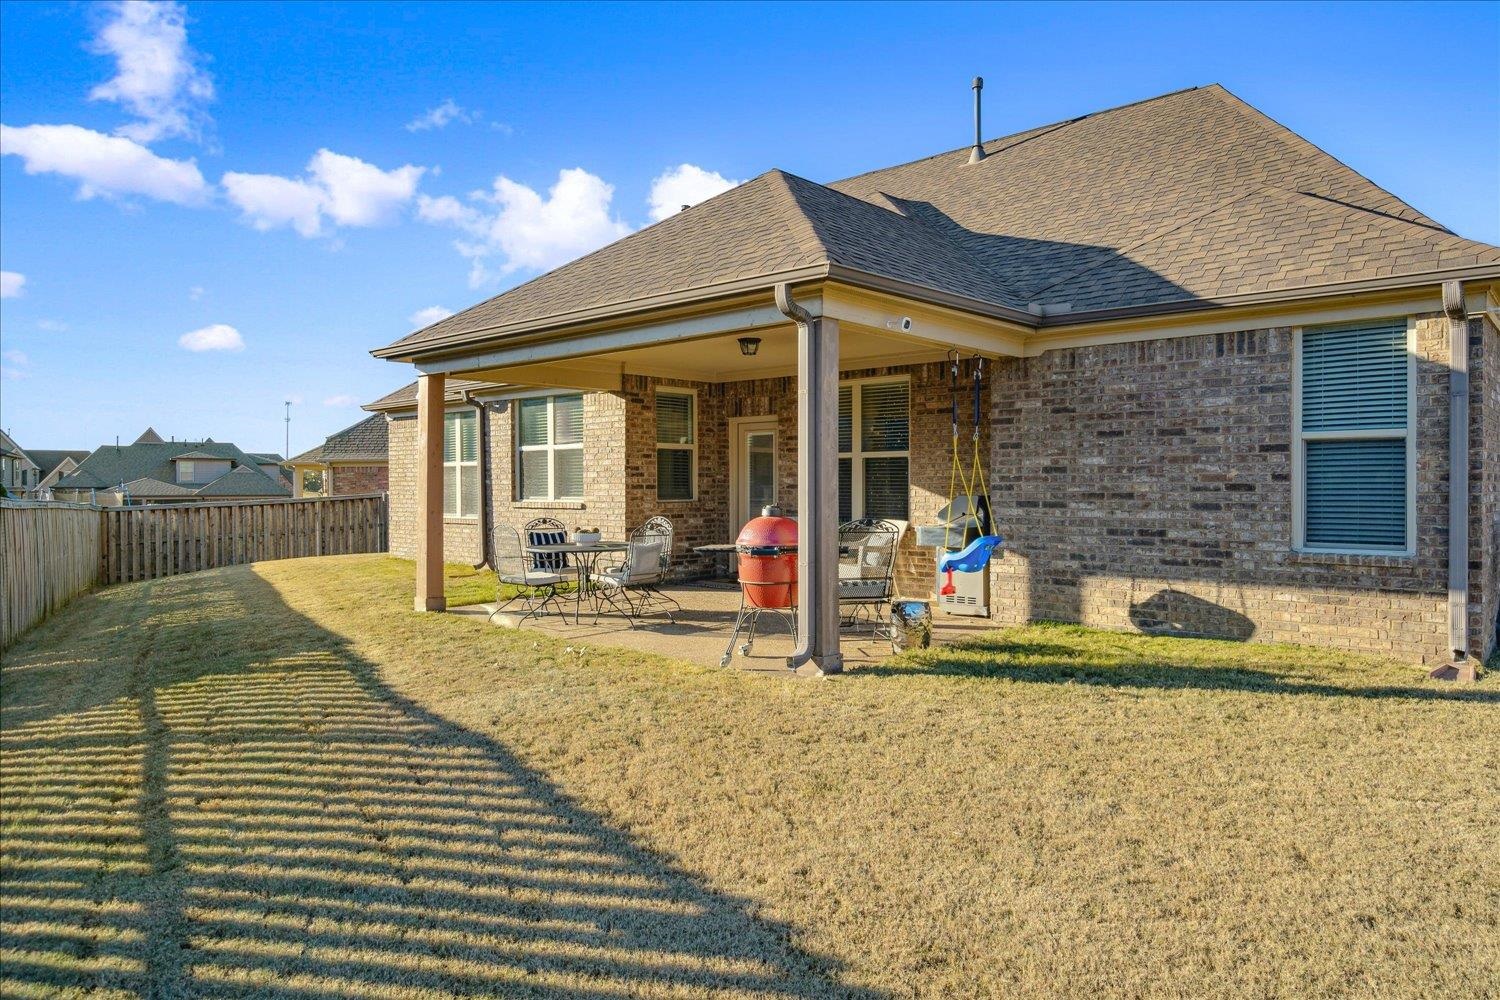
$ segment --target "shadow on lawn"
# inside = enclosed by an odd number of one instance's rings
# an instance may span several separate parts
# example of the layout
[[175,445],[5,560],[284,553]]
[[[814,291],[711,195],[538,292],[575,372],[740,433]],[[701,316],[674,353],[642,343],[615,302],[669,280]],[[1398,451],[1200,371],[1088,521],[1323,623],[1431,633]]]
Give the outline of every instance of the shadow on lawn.
[[[280,653],[214,659],[211,602],[186,578],[156,582],[147,622],[112,668],[132,671],[129,696],[79,705],[34,706],[33,721],[10,725],[0,737],[5,759],[3,991],[110,987],[145,996],[313,998],[474,995],[591,998],[689,993],[791,997],[878,995],[841,985],[836,963],[795,947],[790,928],[755,915],[749,901],[715,892],[579,806],[499,743],[434,716],[386,687],[343,640],[290,609],[267,583],[240,567],[224,585]],[[32,660],[62,669],[39,645],[6,664],[25,671]],[[182,666],[191,648],[198,666]]]
[[[1178,648],[1204,659],[1199,663],[1175,662],[1152,645],[1153,637],[1120,634],[1118,646],[1105,650],[1092,646],[1101,640],[1090,630],[1087,642],[1068,644],[1068,626],[1057,626],[1059,641],[1010,640],[1001,632],[997,637],[974,639],[921,651],[853,671],[853,676],[927,675],[1006,680],[1025,683],[1084,684],[1121,688],[1222,690],[1265,694],[1384,699],[1441,700],[1500,703],[1500,692],[1472,688],[1390,684],[1361,684],[1352,667],[1348,686],[1309,679],[1294,666],[1276,669],[1274,651],[1266,651],[1267,667],[1250,667],[1211,658],[1215,641],[1175,638],[1167,641],[1186,644]],[[1248,646],[1235,645],[1235,656],[1254,656]]]

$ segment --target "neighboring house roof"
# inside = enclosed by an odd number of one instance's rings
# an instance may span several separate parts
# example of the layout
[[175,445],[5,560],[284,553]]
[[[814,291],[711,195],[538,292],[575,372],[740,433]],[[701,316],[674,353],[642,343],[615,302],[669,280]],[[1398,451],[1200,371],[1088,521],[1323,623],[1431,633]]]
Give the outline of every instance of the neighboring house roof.
[[27,453],[38,467],[42,478],[48,476],[66,460],[70,459],[75,463],[81,463],[90,453],[86,451],[77,450],[29,449]]
[[290,464],[317,464],[336,461],[358,461],[380,463],[388,462],[388,428],[385,416],[374,414],[327,437],[324,443],[290,460]]
[[136,439],[135,444],[160,444],[165,443],[158,433],[150,426]]
[[278,465],[282,464],[284,460],[279,453],[246,453],[253,459],[260,464],[274,464]]
[[[123,482],[132,496],[179,496],[195,494],[205,496],[290,496],[290,488],[279,474],[274,479],[249,455],[230,443],[210,442],[158,442],[120,446],[106,445],[87,455],[73,472],[59,479],[55,487],[61,489],[117,489]],[[182,458],[226,460],[236,463],[234,468],[209,484],[196,488],[177,484],[173,461]],[[227,485],[242,488],[242,493],[224,493],[226,479]],[[241,472],[251,473],[255,479],[239,476]]]
[[[415,406],[417,399],[417,382],[414,381],[371,403],[365,405],[364,409],[380,412],[390,410],[407,409]],[[502,384],[448,377],[445,381],[444,402],[461,402],[465,393],[469,391],[493,391],[505,388]]]
[[238,497],[272,497],[289,495],[289,490],[279,476],[274,480],[265,474],[256,464],[238,466],[219,478],[195,491],[198,496],[207,498]]
[[166,498],[191,496],[195,494],[195,489],[175,483],[149,478],[140,478],[124,484],[123,492],[133,498]]
[[412,333],[376,354],[394,356],[544,327],[574,314],[609,315],[677,299],[707,298],[732,290],[837,274],[900,282],[916,297],[929,293],[1043,325],[1048,317],[1128,309],[1190,308],[1218,301],[1363,280],[1380,280],[1500,265],[1500,248],[1461,238],[1224,90],[1211,84],[986,141],[986,159],[969,164],[970,146],[824,185],[775,170],[455,315]]

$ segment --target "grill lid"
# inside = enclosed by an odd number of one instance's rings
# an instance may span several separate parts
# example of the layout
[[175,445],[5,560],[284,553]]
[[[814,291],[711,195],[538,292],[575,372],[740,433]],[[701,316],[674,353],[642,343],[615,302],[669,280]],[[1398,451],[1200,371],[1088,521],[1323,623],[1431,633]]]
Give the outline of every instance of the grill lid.
[[796,520],[781,516],[762,516],[751,519],[743,526],[736,540],[737,547],[742,551],[750,549],[776,549],[788,546],[796,546],[798,537]]

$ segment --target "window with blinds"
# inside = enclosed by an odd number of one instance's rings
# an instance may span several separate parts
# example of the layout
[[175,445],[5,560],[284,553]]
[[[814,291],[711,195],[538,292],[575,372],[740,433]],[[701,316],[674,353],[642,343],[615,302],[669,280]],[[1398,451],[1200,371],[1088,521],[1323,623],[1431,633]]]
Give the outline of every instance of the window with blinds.
[[583,398],[580,393],[519,399],[516,404],[517,470],[517,497],[521,500],[582,500],[584,493]]
[[655,395],[656,428],[657,488],[658,499],[664,501],[690,501],[696,497],[696,395],[688,391],[661,389]]
[[1410,416],[1413,365],[1405,319],[1303,330],[1299,345],[1297,488],[1300,502],[1296,543],[1299,548],[1324,551],[1400,553],[1412,550],[1414,495],[1411,479],[1414,444]]
[[443,460],[444,490],[444,515],[448,517],[477,517],[479,505],[479,457],[477,413],[471,409],[446,413],[444,421]]
[[839,517],[841,522],[860,517],[883,517],[904,520],[909,517],[909,383],[904,379],[848,383],[840,386],[838,430],[839,462]]

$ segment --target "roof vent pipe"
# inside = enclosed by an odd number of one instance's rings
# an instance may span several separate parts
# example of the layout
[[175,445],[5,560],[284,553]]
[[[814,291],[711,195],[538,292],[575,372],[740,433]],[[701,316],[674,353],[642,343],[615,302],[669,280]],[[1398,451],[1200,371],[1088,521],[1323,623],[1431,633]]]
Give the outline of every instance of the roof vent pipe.
[[981,129],[981,98],[983,86],[983,78],[976,76],[971,83],[974,94],[974,142],[968,162],[972,164],[980,161],[987,156],[982,144]]

